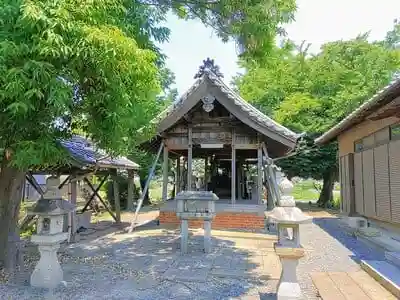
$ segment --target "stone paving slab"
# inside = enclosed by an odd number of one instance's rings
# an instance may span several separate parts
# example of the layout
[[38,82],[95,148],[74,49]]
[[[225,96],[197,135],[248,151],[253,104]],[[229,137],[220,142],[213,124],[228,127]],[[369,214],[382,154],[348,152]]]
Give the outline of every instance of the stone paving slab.
[[[180,255],[180,246],[179,231],[146,227],[146,230],[136,230],[132,234],[108,233],[91,239],[89,234],[86,240],[67,248],[59,256],[64,273],[65,286],[61,286],[56,290],[54,299],[82,300],[99,299],[170,300],[191,299],[196,300],[259,299],[274,299],[281,270],[279,259],[275,254],[272,246],[275,239],[268,235],[264,238],[260,238],[265,233],[257,232],[254,239],[250,238],[253,233],[216,232],[212,239],[212,252],[208,254],[203,253],[203,239],[199,231],[193,232],[190,238],[189,254]],[[360,268],[357,262],[358,258],[370,258],[379,259],[379,253],[370,249],[352,237],[344,234],[337,221],[333,218],[314,219],[314,224],[301,225],[301,241],[306,250],[306,256],[300,260],[298,271],[299,282],[306,299],[317,300],[318,294],[310,276],[311,272],[358,272]],[[27,285],[19,286],[4,284],[0,286],[0,299],[43,299],[43,291],[31,287]],[[28,279],[32,269],[28,269]],[[32,266],[38,260],[34,258]]]
[[363,271],[358,271],[356,272],[316,272],[312,273],[312,279],[322,300],[331,300],[342,299],[353,300],[351,299],[360,300],[393,300],[397,298],[385,289],[376,281]]

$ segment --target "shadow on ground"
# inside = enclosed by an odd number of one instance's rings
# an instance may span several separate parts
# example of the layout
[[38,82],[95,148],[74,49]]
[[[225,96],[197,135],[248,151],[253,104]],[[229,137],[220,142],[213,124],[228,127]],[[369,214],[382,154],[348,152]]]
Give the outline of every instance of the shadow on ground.
[[[212,238],[213,252],[206,254],[203,250],[203,237],[196,234],[190,237],[188,249],[189,253],[185,255],[180,255],[180,238],[176,231],[159,229],[152,232],[144,229],[154,227],[153,224],[147,224],[132,235],[115,233],[88,239],[72,245],[59,253],[59,259],[62,264],[66,286],[60,286],[55,292],[53,299],[133,299],[137,300],[176,299],[239,299],[243,296],[261,296],[261,299],[270,299],[276,287],[277,278],[272,278],[269,274],[263,273],[263,255],[256,251],[236,247],[234,241],[217,237]],[[0,286],[0,299],[43,299],[45,291],[31,287],[27,284],[23,285],[6,285]],[[31,263],[26,269],[25,278],[28,278],[38,258],[37,252],[31,259]]]
[[349,250],[353,253],[350,257],[359,264],[361,260],[377,260],[384,259],[384,253],[377,249],[373,248],[357,239],[356,236],[352,235],[347,225],[343,224],[340,219],[336,218],[328,217],[314,217],[312,222],[318,226],[338,241]]

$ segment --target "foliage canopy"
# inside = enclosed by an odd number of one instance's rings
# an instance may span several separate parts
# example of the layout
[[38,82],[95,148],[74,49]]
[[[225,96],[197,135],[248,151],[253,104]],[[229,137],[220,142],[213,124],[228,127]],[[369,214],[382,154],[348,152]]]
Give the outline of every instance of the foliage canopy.
[[[270,115],[279,122],[297,132],[306,132],[308,136],[298,145],[297,154],[278,163],[290,177],[297,176],[308,178],[323,179],[326,191],[328,191],[327,184],[333,185],[333,180],[337,179],[337,143],[317,147],[312,140],[339,122],[345,117],[389,82],[400,68],[400,50],[397,46],[400,34],[399,24],[396,22],[393,30],[388,33],[385,40],[372,42],[368,41],[368,34],[362,34],[351,40],[331,42],[323,45],[320,52],[316,54],[309,54],[307,44],[296,45],[289,40],[284,41],[280,47],[275,48],[265,62],[259,63],[250,62],[242,60],[242,64],[247,70],[246,74],[236,79],[237,86],[243,97],[255,103],[261,110]],[[320,202],[329,202],[332,198],[331,190],[327,195],[320,195]]]

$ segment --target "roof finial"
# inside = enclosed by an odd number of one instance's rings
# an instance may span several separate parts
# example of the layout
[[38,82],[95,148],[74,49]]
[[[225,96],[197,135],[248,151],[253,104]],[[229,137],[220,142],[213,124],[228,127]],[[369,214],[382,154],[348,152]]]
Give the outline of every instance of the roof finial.
[[206,60],[203,60],[203,65],[200,66],[198,72],[195,74],[194,79],[200,78],[205,74],[210,72],[212,73],[219,78],[223,78],[224,76],[221,72],[219,66],[215,64],[214,59],[207,58]]

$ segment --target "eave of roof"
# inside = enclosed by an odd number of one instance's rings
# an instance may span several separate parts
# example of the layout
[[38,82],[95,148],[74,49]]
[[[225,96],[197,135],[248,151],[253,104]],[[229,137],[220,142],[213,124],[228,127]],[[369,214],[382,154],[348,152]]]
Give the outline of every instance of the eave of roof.
[[111,168],[116,169],[130,169],[137,170],[139,169],[139,165],[125,157],[120,156],[118,157],[112,157],[103,150],[99,148],[95,147],[93,143],[87,139],[80,136],[75,136],[71,139],[61,141],[61,145],[69,152],[72,158],[76,161],[83,167]]
[[400,95],[400,76],[394,80],[388,85],[378,92],[371,98],[355,110],[340,122],[315,140],[315,144],[324,144],[328,143],[334,139],[343,132],[350,128],[352,126],[356,125],[362,121],[366,117],[374,111],[387,104]]
[[[242,98],[234,91],[225,84],[224,82],[211,72],[206,72],[202,77],[195,81],[195,82],[188,91],[179,98],[179,100],[170,105],[167,109],[162,112],[151,121],[152,124],[158,124],[178,109],[193,93],[200,85],[209,81],[212,85],[216,87],[229,99],[233,101],[235,105],[250,116],[255,122],[295,144],[297,141],[300,135],[293,132],[287,128],[268,117]],[[156,133],[160,135],[160,132]]]

